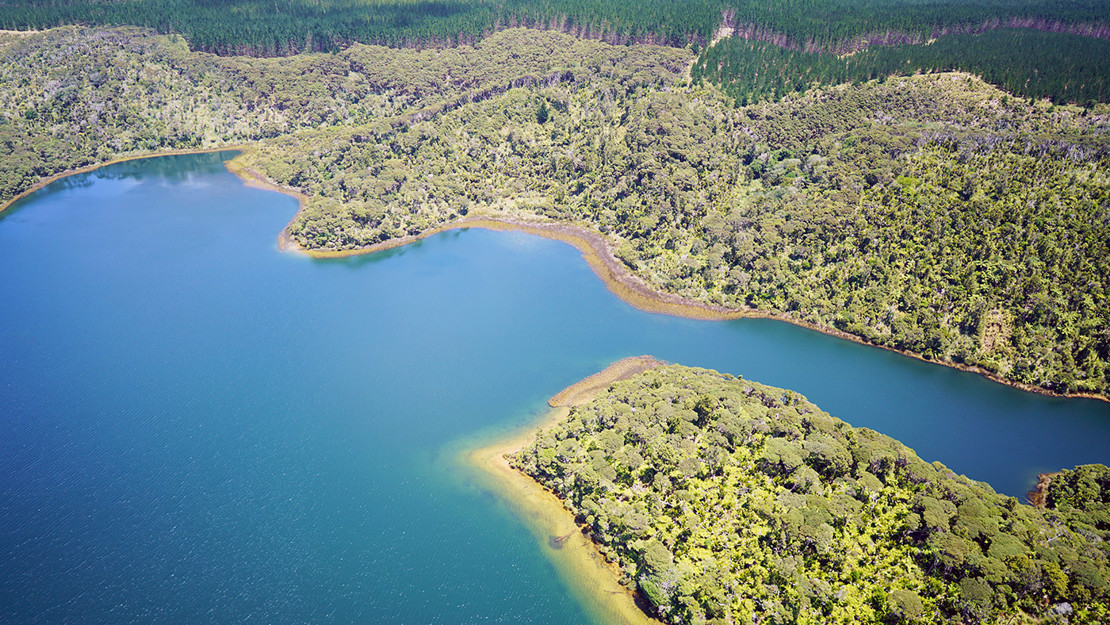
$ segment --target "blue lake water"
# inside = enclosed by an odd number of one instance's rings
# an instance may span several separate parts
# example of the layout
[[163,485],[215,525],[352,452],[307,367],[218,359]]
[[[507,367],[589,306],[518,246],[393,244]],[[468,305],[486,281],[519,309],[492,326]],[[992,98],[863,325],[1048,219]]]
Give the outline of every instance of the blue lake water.
[[222,168],[223,154],[170,157],[124,163],[60,181],[29,197],[0,222],[0,623],[544,623],[590,623],[525,527],[454,458],[460,441],[488,439],[534,419],[552,393],[624,356],[648,353],[672,362],[713,368],[798,391],[837,417],[899,438],[921,455],[1020,498],[1040,472],[1090,462],[1110,462],[1110,404],[1023,393],[970,375],[769,320],[703,322],[642,313],[614,298],[571,246],[533,236],[477,230],[449,232],[391,252],[340,260],[316,261],[276,250],[276,235],[297,209],[294,199],[246,187]]

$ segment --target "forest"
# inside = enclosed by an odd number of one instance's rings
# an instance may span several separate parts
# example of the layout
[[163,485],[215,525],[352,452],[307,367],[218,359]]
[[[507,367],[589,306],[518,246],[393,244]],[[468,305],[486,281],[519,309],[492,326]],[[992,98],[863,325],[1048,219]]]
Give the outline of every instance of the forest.
[[1110,549],[1105,539],[1110,529],[1110,468],[1090,464],[1058,474],[1048,487],[1046,506],[1034,507],[996,493],[987,485],[955,474],[939,462],[928,463],[896,440],[832,417],[796,393],[708,370],[666,365],[612,385],[509,459],[514,465],[559,496],[609,560],[617,564],[625,584],[641,593],[664,623],[864,623],[1105,622],[1110,616]]
[[[307,250],[357,250],[474,216],[540,223],[568,223],[604,235],[620,262],[653,289],[739,310],[771,314],[1042,390],[1110,396],[1110,113],[1104,40],[1028,30],[995,30],[968,36],[987,15],[1025,16],[1076,25],[1106,15],[1105,3],[984,2],[953,6],[899,0],[878,4],[865,18],[863,0],[739,2],[724,7],[732,25],[768,24],[707,48],[724,5],[705,1],[622,4],[597,0],[504,2],[188,3],[183,0],[94,3],[14,1],[0,6],[0,27],[19,28],[71,22],[140,24],[154,28],[70,26],[37,33],[0,34],[0,205],[53,175],[116,158],[167,150],[243,146],[235,165],[307,196],[287,235]],[[562,497],[662,619],[677,623],[724,623],[755,615],[773,622],[1004,622],[1011,617],[1089,622],[1109,620],[1110,468],[1084,465],[1053,476],[1033,508],[922,460],[896,441],[832,418],[797,394],[706,371],[667,366],[617,385],[540,438],[514,462]],[[833,56],[834,47],[885,29],[938,38],[929,45],[865,46],[849,56]],[[216,22],[229,11],[251,19]],[[258,59],[229,52],[293,56]]]
[[289,55],[307,51],[338,51],[354,43],[400,46],[454,45],[473,42],[499,29],[520,26],[558,30],[617,43],[638,42],[702,46],[710,40],[725,15],[730,23],[746,25],[789,46],[833,49],[860,38],[889,37],[893,33],[920,39],[947,32],[975,32],[1005,24],[1022,24],[1049,30],[1098,32],[1110,37],[1106,22],[1110,7],[1106,0],[971,0],[954,4],[937,0],[463,0],[330,0],[322,3],[291,0],[137,0],[126,2],[88,2],[81,0],[10,0],[0,4],[0,29],[23,30],[72,25],[146,26],[164,34],[182,34],[193,49],[224,54]]
[[183,37],[191,49],[224,55],[287,56],[316,51],[340,52],[356,43],[415,48],[448,47],[474,43],[500,30],[519,27],[553,30],[615,44],[652,43],[704,51],[693,69],[694,78],[712,81],[742,105],[817,86],[914,73],[957,70],[971,72],[1016,95],[1079,104],[1110,99],[1108,60],[1110,56],[1110,0],[1068,2],[979,0],[955,4],[937,1],[884,0],[880,2],[793,0],[650,0],[634,2],[622,0],[331,0],[324,2],[237,0],[144,0],[88,3],[76,0],[14,0],[0,5],[0,29],[27,30],[72,25],[140,26]]
[[473,45],[437,51],[355,45],[343,52],[273,60],[191,53],[181,39],[132,30],[71,28],[33,35],[0,35],[0,146],[6,166],[0,174],[0,202],[49,175],[127,153],[252,142],[238,163],[309,197],[288,231],[306,249],[354,249],[421,232],[467,215],[571,222],[606,235],[617,257],[652,288],[731,308],[768,312],[943,362],[977,367],[1008,381],[1060,392],[1107,394],[1110,384],[1110,180],[1110,118],[1104,105],[1089,109],[1015,98],[967,74],[941,73],[839,85],[739,108],[711,86],[688,83],[683,73],[696,57],[688,50],[648,45],[616,46],[549,31],[506,30]]
[[655,289],[733,308],[767,311],[853,334],[866,340],[943,361],[972,365],[1020,383],[1068,392],[1106,393],[1109,349],[1107,167],[1106,115],[1017,100],[964,74],[921,76],[809,92],[805,97],[735,109],[712,91],[679,88],[680,75],[661,74],[663,88],[611,84],[607,77],[511,91],[398,129],[306,131],[275,139],[244,156],[243,162],[284,184],[304,190],[311,198],[290,229],[291,237],[310,249],[352,249],[418,233],[468,214],[570,221],[599,231],[612,239],[618,257]]
[[810,88],[920,73],[959,71],[972,73],[1016,96],[1062,103],[1080,103],[1088,107],[1110,99],[1110,41],[1062,33],[1050,33],[1027,29],[999,29],[975,35],[959,34],[942,36],[929,43],[888,46],[872,46],[849,55],[839,55],[790,49],[762,41],[729,37],[704,50],[691,70],[693,78],[717,85],[741,106],[766,99],[777,100],[787,93],[805,91]]

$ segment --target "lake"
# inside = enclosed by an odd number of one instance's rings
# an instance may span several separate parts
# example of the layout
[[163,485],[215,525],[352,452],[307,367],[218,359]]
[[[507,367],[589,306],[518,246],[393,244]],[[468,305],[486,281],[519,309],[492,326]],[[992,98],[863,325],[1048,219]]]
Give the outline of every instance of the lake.
[[1110,459],[1110,403],[1044,397],[1012,389],[975,376],[769,320],[699,321],[638,312],[611,295],[572,246],[538,237],[481,230],[451,231],[396,250],[348,259],[317,260],[278,251],[275,238],[297,209],[291,197],[246,187],[221,166],[226,153],[130,161],[59,181],[23,200],[0,219],[0,501],[0,622],[5,623],[578,623],[596,622],[556,573],[525,526],[457,459],[460,447],[487,442],[538,417],[552,393],[624,356],[648,353],[671,362],[713,368],[800,392],[835,416],[898,438],[923,456],[1020,498],[1040,472]]

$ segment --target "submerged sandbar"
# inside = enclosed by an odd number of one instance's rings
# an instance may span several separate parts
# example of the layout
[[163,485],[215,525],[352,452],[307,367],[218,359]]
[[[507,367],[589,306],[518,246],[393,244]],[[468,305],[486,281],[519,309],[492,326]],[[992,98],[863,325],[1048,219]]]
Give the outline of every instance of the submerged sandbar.
[[603,556],[560,499],[530,477],[510,466],[506,456],[521,449],[531,442],[539,431],[565,419],[571,407],[584,404],[613,383],[664,364],[649,355],[621,359],[602,371],[563,389],[547,402],[552,408],[540,420],[497,442],[465,453],[465,461],[481,470],[484,485],[505,501],[535,536],[544,554],[554,565],[572,592],[590,614],[602,622],[614,625],[658,625],[659,621],[648,617],[637,603],[633,592],[619,583],[619,573]]

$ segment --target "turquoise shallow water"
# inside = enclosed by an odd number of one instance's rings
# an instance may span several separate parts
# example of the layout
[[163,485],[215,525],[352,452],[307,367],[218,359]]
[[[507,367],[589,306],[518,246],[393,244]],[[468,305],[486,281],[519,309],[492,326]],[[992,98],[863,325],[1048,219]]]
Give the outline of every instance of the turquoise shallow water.
[[1039,472],[1087,462],[1110,462],[1110,403],[1037,397],[966,374],[771,321],[700,322],[641,313],[613,298],[570,246],[526,235],[473,230],[446,233],[389,253],[319,262],[275,250],[275,235],[296,211],[295,200],[246,187],[222,168],[220,154],[132,161],[61,181],[29,197],[0,221],[0,616],[0,623],[589,623],[592,618],[574,601],[527,531],[493,496],[474,485],[454,456],[461,440],[485,440],[534,418],[552,393],[624,356],[646,353],[684,364],[710,367],[799,391],[836,416],[899,438],[924,456],[1020,497]]

